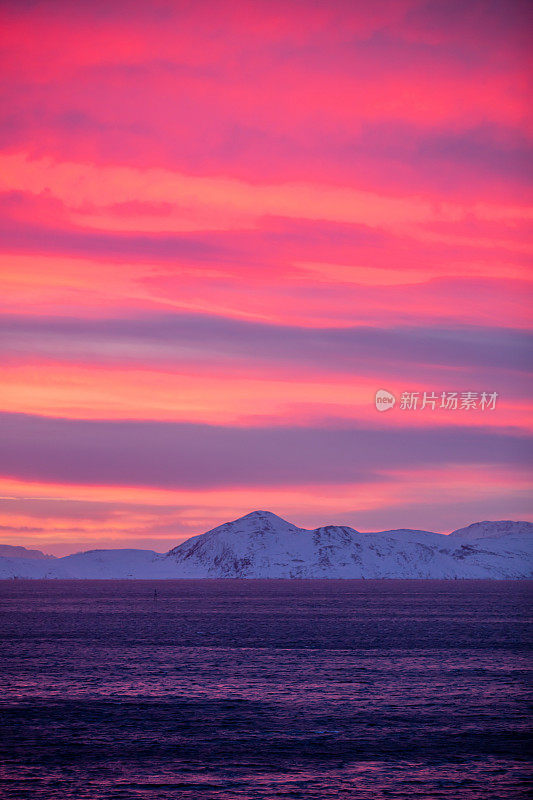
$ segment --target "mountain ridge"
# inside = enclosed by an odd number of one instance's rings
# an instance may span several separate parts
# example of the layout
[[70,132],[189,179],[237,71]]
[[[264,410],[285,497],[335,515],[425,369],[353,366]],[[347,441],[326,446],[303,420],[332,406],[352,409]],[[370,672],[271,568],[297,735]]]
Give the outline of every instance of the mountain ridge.
[[47,554],[39,550],[26,548],[22,546],[4,544],[0,544],[0,557],[4,557],[46,560],[54,559],[55,556]]
[[448,534],[403,528],[374,532],[361,532],[344,525],[328,525],[309,530],[301,528],[269,511],[257,510],[190,538],[163,554],[150,550],[124,549],[87,551],[52,560],[0,557],[0,578],[107,578],[111,579],[206,578],[425,578],[449,579],[470,578],[526,578],[532,576],[533,550],[533,523],[507,520],[477,522]]

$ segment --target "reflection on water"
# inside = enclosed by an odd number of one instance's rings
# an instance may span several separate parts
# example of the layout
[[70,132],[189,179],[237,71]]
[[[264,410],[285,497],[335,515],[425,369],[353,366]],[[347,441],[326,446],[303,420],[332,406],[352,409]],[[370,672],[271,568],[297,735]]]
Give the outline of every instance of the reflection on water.
[[1,581],[0,793],[7,798],[69,799],[100,798],[185,799],[359,798],[463,798],[467,800],[526,797],[527,769],[528,604],[532,583],[524,581],[228,581]]

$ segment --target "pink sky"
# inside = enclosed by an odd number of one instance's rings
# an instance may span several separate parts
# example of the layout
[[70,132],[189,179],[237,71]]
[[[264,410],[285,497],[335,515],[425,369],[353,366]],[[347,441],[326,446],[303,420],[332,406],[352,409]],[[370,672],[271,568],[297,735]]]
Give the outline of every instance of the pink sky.
[[[531,187],[531,7],[525,2],[387,0],[366,6],[343,0],[264,2],[12,2],[2,3],[2,135],[0,155],[0,333],[4,358],[0,415],[0,540],[59,553],[105,546],[169,548],[185,538],[257,508],[267,508],[305,527],[341,522],[362,530],[409,527],[448,531],[479,519],[532,518],[528,497],[530,463]],[[498,392],[495,409],[374,410],[374,394],[380,388],[401,392]]]

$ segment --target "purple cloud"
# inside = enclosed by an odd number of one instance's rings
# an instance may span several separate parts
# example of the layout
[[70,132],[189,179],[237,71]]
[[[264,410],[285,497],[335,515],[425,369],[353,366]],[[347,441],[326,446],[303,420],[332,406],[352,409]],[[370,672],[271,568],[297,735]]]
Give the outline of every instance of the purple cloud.
[[0,471],[3,475],[26,480],[97,485],[133,485],[166,488],[188,488],[293,484],[359,482],[378,479],[390,471],[438,467],[454,464],[491,465],[523,468],[531,464],[531,439],[519,431],[447,426],[436,428],[379,428],[351,427],[327,428],[276,426],[260,428],[145,421],[92,421],[3,413],[0,417],[0,434],[3,444],[0,456]]
[[0,335],[6,355],[49,356],[63,360],[80,361],[124,362],[179,363],[189,359],[194,363],[214,361],[237,365],[245,360],[299,370],[303,367],[350,374],[362,371],[386,378],[403,374],[407,365],[412,375],[441,381],[444,369],[449,380],[465,381],[465,367],[469,383],[509,384],[516,390],[523,386],[531,369],[532,334],[520,329],[461,326],[446,328],[419,326],[401,326],[389,328],[365,326],[337,328],[308,328],[232,319],[218,316],[183,314],[159,314],[126,318],[88,319],[7,315],[0,321]]

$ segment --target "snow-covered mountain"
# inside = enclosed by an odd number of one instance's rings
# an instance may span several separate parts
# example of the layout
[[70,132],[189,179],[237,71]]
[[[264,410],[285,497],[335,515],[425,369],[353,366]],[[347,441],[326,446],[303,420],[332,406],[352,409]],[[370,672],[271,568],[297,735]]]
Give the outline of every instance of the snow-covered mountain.
[[146,550],[96,550],[50,560],[19,558],[0,558],[0,578],[206,578],[523,578],[533,576],[533,524],[528,522],[479,522],[448,535],[408,529],[363,533],[346,526],[328,526],[310,530],[299,528],[270,512],[256,511],[190,539],[164,554]]
[[36,559],[54,559],[55,557],[51,555],[48,555],[38,550],[30,549],[20,546],[16,546],[4,544],[0,544],[0,557]]
[[224,524],[202,535],[191,538],[168,553],[165,559],[174,561],[181,577],[306,578],[482,578],[525,577],[532,575],[533,549],[533,524],[525,522],[496,522],[476,523],[476,529],[463,539],[462,530],[449,535],[405,529],[364,534],[345,526],[327,526],[312,530],[301,529],[269,512],[255,511],[238,520]]

